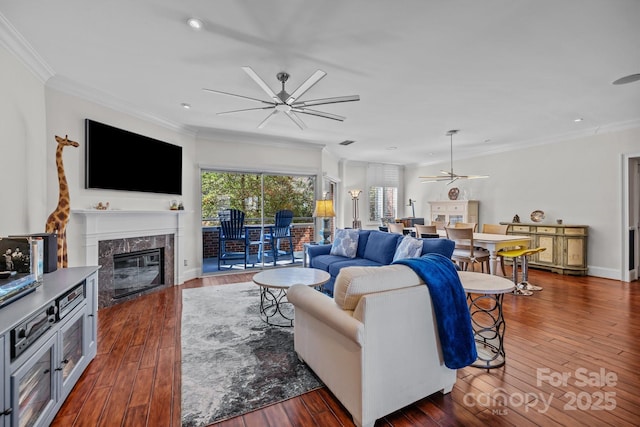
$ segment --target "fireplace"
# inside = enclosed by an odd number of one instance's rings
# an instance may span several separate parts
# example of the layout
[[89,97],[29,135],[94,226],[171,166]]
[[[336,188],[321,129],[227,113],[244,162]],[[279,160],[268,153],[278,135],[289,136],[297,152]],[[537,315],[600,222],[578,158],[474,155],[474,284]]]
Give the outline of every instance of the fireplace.
[[99,241],[98,245],[99,263],[101,267],[99,271],[99,288],[98,293],[99,307],[107,307],[128,300],[157,289],[174,285],[174,234],[169,235],[143,236]]
[[[101,265],[98,274],[98,308],[106,307],[132,299],[142,294],[152,292],[162,288],[184,283],[186,262],[184,255],[184,232],[186,211],[152,211],[122,210],[114,209],[104,210],[91,209],[87,210],[73,210],[67,233],[67,239],[83,248],[71,262],[76,265]],[[117,298],[115,288],[127,286],[114,284],[115,255],[146,251],[153,249],[162,249],[164,279],[161,284],[126,295],[128,291],[119,291]]]
[[157,248],[155,249],[145,250],[113,255],[114,261],[113,277],[114,275],[113,285],[114,293],[113,298],[118,299],[149,290],[158,286],[165,284],[164,279],[164,248]]

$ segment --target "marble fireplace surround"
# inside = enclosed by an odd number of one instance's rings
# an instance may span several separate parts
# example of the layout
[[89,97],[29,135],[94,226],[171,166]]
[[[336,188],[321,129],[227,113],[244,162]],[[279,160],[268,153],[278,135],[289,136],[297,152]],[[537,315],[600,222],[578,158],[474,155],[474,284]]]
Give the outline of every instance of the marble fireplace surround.
[[[165,270],[165,280],[166,286],[182,283],[182,270],[178,260],[182,259],[182,237],[184,225],[183,211],[100,210],[91,209],[87,210],[72,210],[72,214],[78,222],[84,251],[86,265],[101,265],[98,275],[98,291],[99,307],[106,307],[115,303],[113,299],[113,254],[124,253],[157,248],[164,248]],[[133,295],[116,301],[121,302],[138,296]]]

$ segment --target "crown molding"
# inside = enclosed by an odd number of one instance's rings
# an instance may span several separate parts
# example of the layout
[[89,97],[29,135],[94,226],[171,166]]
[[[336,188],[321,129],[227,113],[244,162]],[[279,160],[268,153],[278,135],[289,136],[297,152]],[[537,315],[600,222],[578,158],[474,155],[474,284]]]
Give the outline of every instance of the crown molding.
[[195,137],[196,133],[192,130],[185,127],[179,124],[159,116],[153,115],[130,104],[124,102],[107,93],[94,88],[84,86],[65,77],[57,75],[48,80],[46,84],[48,88],[62,92],[94,103],[121,113],[130,115],[144,121],[150,122],[171,130],[188,136]]
[[46,83],[51,77],[55,75],[54,71],[29,43],[6,18],[1,12],[0,15],[0,44],[11,53],[22,61],[23,63],[41,82]]

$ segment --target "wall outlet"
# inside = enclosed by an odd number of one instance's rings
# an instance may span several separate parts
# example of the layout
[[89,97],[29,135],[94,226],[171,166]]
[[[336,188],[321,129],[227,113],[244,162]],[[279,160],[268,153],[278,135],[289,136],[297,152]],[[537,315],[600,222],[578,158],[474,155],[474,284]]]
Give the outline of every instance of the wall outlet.
[[186,258],[184,261],[184,265],[185,267],[188,266],[188,262]]

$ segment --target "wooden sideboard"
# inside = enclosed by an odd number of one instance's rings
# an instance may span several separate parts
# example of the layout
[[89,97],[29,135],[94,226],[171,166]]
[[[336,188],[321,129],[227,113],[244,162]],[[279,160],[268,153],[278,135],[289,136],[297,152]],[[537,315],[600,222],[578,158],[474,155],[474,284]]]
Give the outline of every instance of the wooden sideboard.
[[478,223],[479,200],[449,200],[447,201],[430,201],[429,203],[431,212],[430,217],[430,221],[444,222],[446,224],[454,224],[458,222],[469,223]]
[[524,235],[529,235],[532,239],[531,247],[543,247],[547,249],[534,255],[530,259],[529,266],[544,269],[563,274],[586,275],[588,270],[587,259],[588,225],[576,225],[524,223],[503,223],[509,225],[507,234]]

